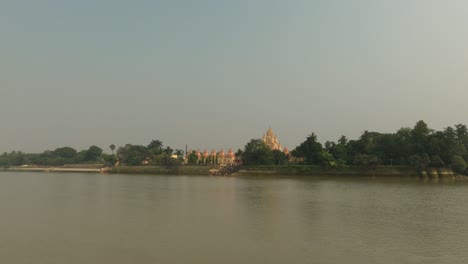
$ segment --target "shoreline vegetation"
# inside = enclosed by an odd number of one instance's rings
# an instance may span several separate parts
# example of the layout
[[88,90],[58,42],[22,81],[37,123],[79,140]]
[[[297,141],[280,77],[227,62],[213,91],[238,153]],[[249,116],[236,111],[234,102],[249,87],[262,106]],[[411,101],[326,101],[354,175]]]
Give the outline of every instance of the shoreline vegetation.
[[393,133],[372,132],[365,130],[358,139],[350,140],[342,135],[336,142],[328,141],[323,144],[319,142],[315,133],[311,133],[303,142],[290,151],[286,148],[282,151],[276,136],[270,128],[267,134],[273,138],[274,144],[265,139],[253,139],[235,153],[230,148],[227,154],[223,151],[189,151],[185,153],[180,149],[173,149],[169,146],[164,146],[161,140],[152,140],[147,146],[128,144],[117,148],[114,144],[109,146],[111,154],[104,153],[102,149],[96,146],[92,146],[84,150],[78,151],[70,147],[63,147],[38,153],[25,153],[20,151],[4,152],[0,157],[0,169],[12,171],[86,172],[98,172],[132,174],[239,175],[294,175],[393,176],[416,176],[437,178],[450,177],[461,177],[468,174],[468,129],[466,125],[460,124],[437,131],[429,128],[423,120],[417,122],[413,128],[405,127]]
[[[225,176],[247,177],[250,176],[310,176],[349,177],[393,177],[400,178],[404,177],[442,179],[443,178],[451,178],[466,179],[466,176],[458,175],[449,168],[428,168],[422,172],[410,166],[377,166],[373,168],[365,168],[357,166],[352,166],[345,168],[324,168],[319,166],[277,165],[258,165],[256,166],[243,166],[236,172]],[[56,172],[69,173],[96,173],[142,175],[185,175],[202,176],[213,175],[209,172],[216,167],[200,166],[180,166],[171,168],[162,166],[125,166],[105,167],[100,164],[80,164],[78,165],[68,165],[57,167],[25,166],[4,168],[3,171],[27,172],[48,172],[52,173]]]

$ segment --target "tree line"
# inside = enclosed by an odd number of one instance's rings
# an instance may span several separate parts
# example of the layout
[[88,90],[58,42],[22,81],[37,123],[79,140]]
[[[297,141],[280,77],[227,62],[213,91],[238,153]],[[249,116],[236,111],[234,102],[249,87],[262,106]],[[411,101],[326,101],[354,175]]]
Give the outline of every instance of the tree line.
[[394,133],[383,133],[366,131],[356,140],[348,140],[345,136],[341,136],[336,142],[328,140],[323,146],[317,139],[316,134],[312,133],[298,146],[291,152],[288,158],[284,152],[276,150],[271,150],[259,139],[253,139],[246,145],[242,154],[242,159],[245,165],[278,165],[282,164],[315,165],[337,168],[352,165],[357,166],[398,165],[412,166],[419,169],[424,169],[428,167],[450,167],[459,173],[468,174],[467,166],[468,158],[468,130],[466,125],[459,124],[452,127],[448,127],[441,131],[431,130],[424,121],[418,121],[413,128],[402,128]]
[[[105,154],[102,149],[94,145],[85,150],[78,151],[71,147],[61,147],[54,150],[47,150],[41,153],[26,153],[19,151],[14,151],[0,155],[0,167],[29,165],[50,166],[61,166],[67,164],[85,164],[102,163],[109,166],[114,166],[117,162],[121,165],[141,165],[146,162],[150,165],[160,165],[171,166],[180,165],[183,161],[183,151],[178,149],[174,150],[168,146],[164,148],[161,140],[152,140],[147,146],[127,144],[117,149],[116,153],[113,152],[117,147],[113,144],[108,147],[113,154]],[[179,157],[174,159],[173,155]]]
[[[413,128],[402,128],[394,133],[384,133],[364,131],[357,140],[348,140],[345,136],[341,136],[336,142],[328,141],[322,145],[317,139],[316,134],[312,133],[298,146],[288,154],[282,151],[269,149],[261,139],[253,139],[245,145],[244,149],[236,152],[236,158],[246,165],[285,165],[289,164],[304,165],[317,165],[332,168],[339,168],[347,166],[362,166],[371,167],[379,165],[399,165],[412,166],[419,169],[424,169],[428,167],[450,167],[459,173],[468,174],[467,166],[468,158],[468,130],[466,125],[460,124],[437,131],[429,128],[425,121],[418,121]],[[117,164],[123,166],[127,165],[132,166],[145,164],[159,166],[177,166],[183,163],[184,151],[178,149],[174,150],[169,146],[164,147],[161,140],[152,140],[147,146],[127,144],[117,149],[115,145],[109,145],[112,154],[105,154],[102,149],[96,146],[92,146],[85,150],[78,151],[70,147],[63,147],[36,154],[24,153],[20,151],[14,151],[0,155],[0,166],[40,165],[45,166],[59,166],[67,164],[92,163],[103,163],[110,166]],[[200,165],[198,158],[194,153],[188,153],[188,165]],[[202,165],[210,164],[206,162]]]
[[26,153],[19,151],[14,151],[0,155],[0,166],[4,167],[7,166],[35,165],[52,166],[59,166],[67,164],[86,163],[98,163],[103,154],[103,150],[94,145],[85,150],[78,151],[70,147],[63,147],[52,150],[47,150],[41,153]]
[[115,158],[117,158],[119,162],[119,165],[128,165],[133,166],[140,165],[144,163],[148,165],[161,166],[176,166],[181,165],[183,161],[184,151],[180,149],[173,149],[169,146],[164,147],[163,142],[159,140],[152,140],[147,146],[141,145],[137,145],[127,144],[117,150],[117,154]]

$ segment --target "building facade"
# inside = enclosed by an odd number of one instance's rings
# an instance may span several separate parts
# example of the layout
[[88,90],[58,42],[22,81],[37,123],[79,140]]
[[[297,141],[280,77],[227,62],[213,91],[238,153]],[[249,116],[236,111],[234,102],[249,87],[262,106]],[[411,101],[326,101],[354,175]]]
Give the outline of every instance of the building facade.
[[226,154],[223,149],[217,152],[213,149],[210,154],[206,149],[202,152],[199,151],[201,150],[192,151],[188,151],[188,154],[186,159],[185,162],[188,163],[188,156],[192,153],[194,153],[197,157],[197,163],[201,165],[231,165],[236,163],[236,159],[235,154],[230,148]]

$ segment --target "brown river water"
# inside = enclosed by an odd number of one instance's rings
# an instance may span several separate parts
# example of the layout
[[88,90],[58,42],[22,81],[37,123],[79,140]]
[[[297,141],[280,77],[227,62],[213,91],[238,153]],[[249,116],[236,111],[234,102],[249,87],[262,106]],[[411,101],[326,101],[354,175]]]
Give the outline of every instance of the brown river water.
[[23,264],[77,264],[162,263],[167,264],[190,263],[200,264],[219,263],[348,263],[468,263],[468,182],[441,181],[437,182],[426,182],[415,179],[324,178],[174,176],[109,175],[69,173],[32,173],[0,172],[0,263]]

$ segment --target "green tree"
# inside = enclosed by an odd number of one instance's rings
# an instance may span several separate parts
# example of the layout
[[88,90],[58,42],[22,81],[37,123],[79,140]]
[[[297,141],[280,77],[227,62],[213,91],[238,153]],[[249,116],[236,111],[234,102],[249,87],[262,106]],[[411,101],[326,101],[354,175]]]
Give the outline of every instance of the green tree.
[[331,154],[336,161],[340,161],[340,165],[348,163],[352,163],[352,159],[350,157],[350,146],[349,146],[347,138],[345,136],[341,136],[339,140],[338,141],[338,145],[333,142],[326,144],[326,145],[325,149]]
[[312,134],[308,136],[304,142],[303,142],[291,152],[292,155],[299,158],[303,158],[305,163],[311,165],[317,165],[321,164],[322,145],[317,141],[317,137],[313,132]]
[[349,140],[345,137],[347,136],[342,135],[338,141],[338,144],[343,145],[347,145],[348,141]]
[[278,150],[273,150],[272,153],[275,165],[284,165],[288,162],[288,158],[287,157],[282,151]]
[[411,133],[412,152],[415,153],[423,153],[427,151],[427,144],[429,135],[432,133],[432,130],[428,128],[428,126],[424,121],[420,120],[416,124],[412,130]]
[[48,165],[60,166],[66,164],[70,164],[74,163],[78,161],[78,154],[76,150],[70,147],[61,147],[63,148],[58,148],[53,151],[49,153],[50,158],[48,159],[47,164]]
[[439,155],[434,155],[431,157],[431,161],[430,165],[436,167],[444,167],[445,165],[445,164],[442,159],[441,159]]
[[166,160],[164,164],[167,167],[173,169],[177,169],[181,164],[181,160],[179,159],[170,158]]
[[148,151],[146,147],[141,145],[135,145],[127,144],[123,147],[120,147],[117,151],[117,155],[122,164],[130,165],[134,166],[141,165],[145,158],[148,157]]
[[114,166],[116,164],[117,160],[116,156],[112,154],[111,155],[105,154],[104,153],[101,157],[101,161],[107,166]]
[[112,155],[114,155],[114,151],[116,147],[114,144],[112,144],[108,147],[111,149]]
[[455,124],[455,129],[457,136],[457,138],[460,144],[464,144],[466,148],[468,146],[466,146],[468,143],[468,129],[466,125],[462,124],[457,124],[456,126]]
[[173,166],[174,164],[172,157],[174,150],[168,146],[163,150],[163,165],[168,166]]
[[159,155],[163,153],[163,142],[159,140],[152,140],[147,147],[149,152],[154,155]]
[[160,166],[164,165],[165,163],[165,156],[162,154],[158,155],[156,155],[152,157],[151,161],[151,165]]
[[244,151],[242,155],[246,165],[271,165],[274,163],[273,156],[272,152],[264,142],[260,139],[253,139],[248,143],[246,145]]
[[243,157],[243,151],[240,149],[239,148],[235,154],[236,160],[241,161],[242,163]]
[[17,166],[24,165],[26,156],[25,153],[24,153],[20,151],[13,151],[6,155],[6,165],[3,166]]
[[67,159],[71,159],[70,160],[75,158],[77,154],[77,151],[74,149],[70,147],[63,147],[61,148],[57,148],[57,149],[53,151],[52,155],[55,157],[59,157]]
[[320,165],[324,167],[337,167],[337,163],[335,159],[332,154],[328,152],[328,151],[324,149],[321,153],[320,156],[321,163]]
[[9,166],[8,159],[8,154],[9,153],[5,152],[0,156],[0,166],[4,167]]
[[192,151],[188,156],[187,161],[189,165],[197,165],[198,163],[198,157],[195,151]]
[[415,154],[410,156],[409,159],[409,163],[414,167],[420,170],[424,170],[427,168],[431,161],[429,157],[426,153],[421,153],[423,154]]
[[452,159],[452,167],[454,171],[460,174],[462,174],[466,172],[467,165],[465,161],[461,156],[457,155],[454,155]]
[[147,147],[149,149],[157,148],[158,149],[162,149],[163,145],[163,142],[159,140],[152,140]]
[[100,148],[94,145],[87,150],[86,151],[85,157],[85,161],[88,161],[93,162],[99,160],[103,152],[104,151]]
[[167,156],[170,157],[173,155],[174,150],[168,146],[164,149],[163,153]]

